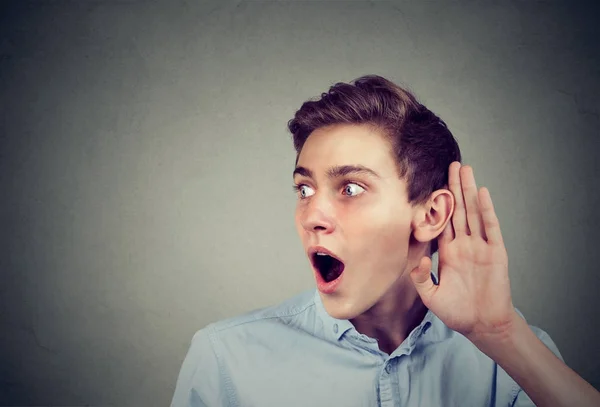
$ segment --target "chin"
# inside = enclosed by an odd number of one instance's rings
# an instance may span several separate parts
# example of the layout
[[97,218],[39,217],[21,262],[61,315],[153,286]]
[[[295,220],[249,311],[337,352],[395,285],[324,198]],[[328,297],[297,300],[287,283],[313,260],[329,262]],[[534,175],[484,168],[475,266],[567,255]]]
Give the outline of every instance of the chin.
[[364,307],[357,304],[340,304],[330,299],[324,299],[323,304],[326,312],[333,318],[343,320],[350,320],[355,318],[362,314],[365,310]]

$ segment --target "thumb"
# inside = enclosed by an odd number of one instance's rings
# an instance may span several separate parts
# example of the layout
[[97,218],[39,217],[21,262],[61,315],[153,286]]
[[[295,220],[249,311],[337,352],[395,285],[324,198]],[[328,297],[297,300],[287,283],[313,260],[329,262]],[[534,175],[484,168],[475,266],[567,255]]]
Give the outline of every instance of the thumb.
[[412,270],[410,274],[411,279],[415,287],[425,306],[429,307],[430,301],[435,292],[437,287],[431,278],[431,260],[428,256],[424,256],[417,267]]

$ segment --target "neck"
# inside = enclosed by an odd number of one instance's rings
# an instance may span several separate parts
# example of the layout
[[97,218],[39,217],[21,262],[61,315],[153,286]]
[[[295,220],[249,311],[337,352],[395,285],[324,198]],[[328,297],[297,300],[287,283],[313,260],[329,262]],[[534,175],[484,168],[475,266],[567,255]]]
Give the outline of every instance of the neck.
[[408,336],[423,320],[428,311],[417,292],[409,276],[410,270],[406,270],[385,295],[372,307],[362,314],[351,320],[356,330],[365,335],[377,339],[380,349],[389,354],[393,353]]

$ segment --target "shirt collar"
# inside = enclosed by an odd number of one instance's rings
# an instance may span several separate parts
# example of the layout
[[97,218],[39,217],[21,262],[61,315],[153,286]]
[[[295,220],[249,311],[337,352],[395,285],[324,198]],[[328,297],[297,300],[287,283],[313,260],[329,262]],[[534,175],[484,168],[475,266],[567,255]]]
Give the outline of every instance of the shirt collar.
[[314,300],[317,314],[320,319],[323,323],[326,337],[332,339],[336,341],[340,339],[344,333],[345,333],[349,330],[354,328],[353,324],[348,320],[343,320],[334,318],[328,314],[323,305],[321,297],[319,293],[318,289],[315,289]]
[[[335,318],[328,314],[323,305],[318,289],[315,289],[314,300],[317,315],[323,323],[326,337],[335,341],[339,340],[347,331],[355,328],[353,324],[347,319],[344,320]],[[413,343],[426,331],[433,325],[437,327],[441,322],[429,309],[420,325],[413,331]],[[432,279],[437,286],[438,283],[437,277],[432,271],[431,273]],[[435,331],[433,328],[431,331]]]

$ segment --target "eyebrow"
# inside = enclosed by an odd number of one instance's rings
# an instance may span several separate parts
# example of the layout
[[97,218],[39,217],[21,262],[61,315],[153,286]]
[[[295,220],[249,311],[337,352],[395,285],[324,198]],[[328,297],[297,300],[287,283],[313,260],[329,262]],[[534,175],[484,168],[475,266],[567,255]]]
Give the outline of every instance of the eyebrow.
[[[369,168],[361,165],[345,165],[341,166],[335,166],[331,167],[327,170],[326,174],[329,179],[333,179],[338,178],[349,175],[368,175],[373,176],[377,178],[381,178],[376,172]],[[293,176],[300,175],[310,178],[314,178],[314,173],[306,167],[299,166],[294,169]]]

